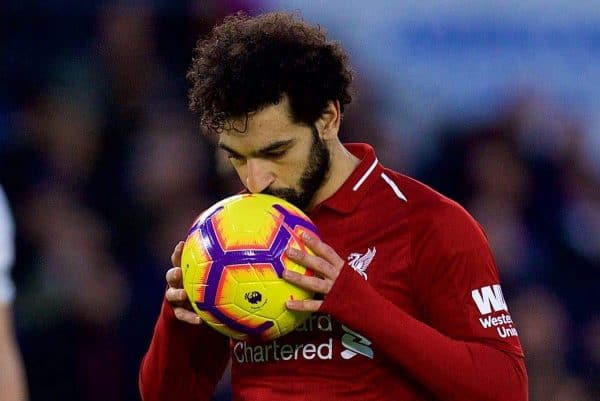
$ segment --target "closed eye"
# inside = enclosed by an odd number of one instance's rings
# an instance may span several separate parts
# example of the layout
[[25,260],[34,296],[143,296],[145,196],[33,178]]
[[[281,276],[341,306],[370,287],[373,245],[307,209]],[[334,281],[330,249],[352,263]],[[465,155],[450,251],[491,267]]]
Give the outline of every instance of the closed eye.
[[[292,139],[276,142],[264,148],[250,153],[249,157],[268,159],[274,160],[282,157],[286,155],[288,151],[292,146],[295,141]],[[242,155],[233,149],[223,143],[219,143],[218,146],[226,152],[229,159],[236,161],[245,161],[247,157]]]
[[272,151],[263,153],[263,157],[270,159],[276,159],[284,156],[287,152],[287,150],[280,150],[278,151]]
[[285,156],[290,148],[292,147],[295,141],[292,139],[287,140],[276,142],[256,152],[256,156],[270,159],[276,159]]
[[230,159],[238,160],[242,160],[245,158],[241,155],[236,153],[231,153],[233,152],[226,151],[227,157]]
[[225,152],[227,157],[234,160],[239,161],[244,160],[244,156],[243,156],[237,152],[230,148],[222,144],[219,144],[219,147]]

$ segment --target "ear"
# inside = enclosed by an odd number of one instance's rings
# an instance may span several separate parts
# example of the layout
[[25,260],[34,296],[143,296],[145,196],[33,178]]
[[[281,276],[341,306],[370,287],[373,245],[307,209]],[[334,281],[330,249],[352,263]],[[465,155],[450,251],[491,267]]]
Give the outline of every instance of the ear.
[[336,101],[329,101],[325,109],[320,118],[316,121],[316,125],[322,139],[325,140],[330,140],[337,137],[340,127],[341,121],[341,117],[340,106],[339,101],[335,100]]

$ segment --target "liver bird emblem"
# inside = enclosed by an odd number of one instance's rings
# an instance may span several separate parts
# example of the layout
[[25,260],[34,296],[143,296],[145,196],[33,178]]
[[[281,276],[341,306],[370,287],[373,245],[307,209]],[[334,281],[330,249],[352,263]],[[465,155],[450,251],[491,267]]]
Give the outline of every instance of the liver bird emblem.
[[373,248],[368,248],[367,252],[363,254],[359,253],[351,253],[348,257],[348,262],[351,267],[360,275],[367,281],[367,275],[366,270],[369,265],[372,261],[376,253],[376,250],[374,246]]

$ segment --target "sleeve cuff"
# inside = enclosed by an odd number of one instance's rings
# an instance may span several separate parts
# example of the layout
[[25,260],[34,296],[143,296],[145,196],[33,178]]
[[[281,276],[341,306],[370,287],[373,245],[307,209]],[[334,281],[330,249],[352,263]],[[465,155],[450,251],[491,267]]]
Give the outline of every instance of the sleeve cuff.
[[356,319],[362,320],[365,316],[361,316],[365,313],[364,300],[372,298],[374,292],[378,295],[368,282],[367,282],[351,268],[345,265],[342,269],[339,275],[330,291],[326,296],[321,308],[322,312],[330,314],[343,322]]

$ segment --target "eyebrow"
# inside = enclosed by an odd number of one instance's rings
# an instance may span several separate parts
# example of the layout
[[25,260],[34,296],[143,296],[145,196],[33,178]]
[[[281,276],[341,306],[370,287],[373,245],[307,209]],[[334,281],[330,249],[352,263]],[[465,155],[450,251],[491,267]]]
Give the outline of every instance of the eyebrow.
[[[250,157],[261,157],[268,156],[271,152],[275,151],[280,150],[287,147],[294,142],[294,139],[285,140],[277,141],[266,146],[265,147],[250,153]],[[243,155],[239,152],[224,144],[219,141],[218,147],[222,149],[237,157],[242,157]]]

